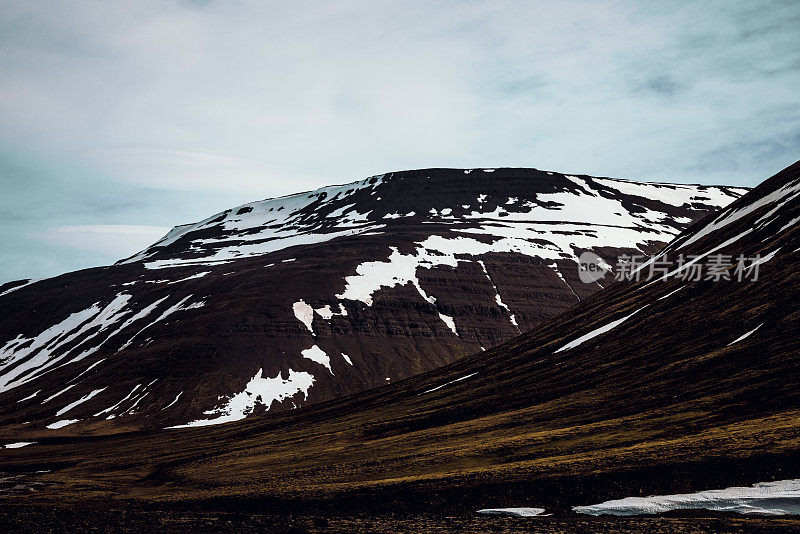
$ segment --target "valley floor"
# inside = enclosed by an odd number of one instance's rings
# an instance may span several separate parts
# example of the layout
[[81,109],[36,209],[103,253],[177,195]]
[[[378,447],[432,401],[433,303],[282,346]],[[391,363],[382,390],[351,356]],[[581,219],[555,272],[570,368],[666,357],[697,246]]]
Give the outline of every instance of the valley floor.
[[575,532],[602,532],[612,534],[621,534],[646,532],[650,534],[712,532],[743,533],[800,532],[800,518],[726,517],[651,517],[645,518],[589,517],[559,518],[552,517],[524,518],[472,516],[458,517],[416,516],[411,515],[333,516],[290,515],[286,516],[229,512],[220,513],[196,510],[109,509],[102,506],[87,505],[74,508],[28,505],[3,504],[0,508],[0,532],[111,532],[136,533],[157,532],[161,533],[194,532],[269,532],[288,534],[351,532],[422,533],[456,532],[467,533],[495,532],[504,533],[531,532],[552,533]]

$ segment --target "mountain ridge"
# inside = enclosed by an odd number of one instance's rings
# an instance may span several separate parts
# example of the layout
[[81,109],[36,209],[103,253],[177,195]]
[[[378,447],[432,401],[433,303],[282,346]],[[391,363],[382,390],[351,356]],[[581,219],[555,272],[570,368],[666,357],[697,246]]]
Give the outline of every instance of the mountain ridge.
[[742,189],[676,184],[658,185],[520,169],[473,170],[445,169],[436,175],[425,169],[372,177],[357,182],[239,206],[170,232],[153,246],[113,266],[74,273],[20,287],[0,297],[0,307],[7,311],[0,327],[0,390],[6,409],[0,408],[0,425],[49,433],[106,432],[110,427],[210,424],[325,400],[432,369],[507,340],[588,296],[608,283],[582,284],[577,276],[577,255],[591,249],[611,263],[618,254],[654,252],[693,220],[736,198]]

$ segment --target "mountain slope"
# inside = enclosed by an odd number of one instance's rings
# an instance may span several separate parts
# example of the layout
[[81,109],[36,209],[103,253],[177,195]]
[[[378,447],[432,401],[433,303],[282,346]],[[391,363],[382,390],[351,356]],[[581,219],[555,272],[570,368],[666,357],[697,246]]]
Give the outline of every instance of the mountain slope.
[[0,423],[15,431],[41,431],[58,434],[132,428],[215,424],[329,399],[430,370],[509,339],[579,302],[608,283],[582,284],[577,277],[576,257],[590,249],[611,263],[618,254],[654,252],[691,222],[729,203],[744,191],[722,187],[640,183],[523,169],[430,169],[383,175],[358,182],[240,206],[191,225],[178,226],[150,248],[111,267],[91,269],[33,283],[0,286]]
[[[31,437],[32,445],[1,451],[6,469],[29,474],[39,500],[82,500],[99,497],[160,503],[203,500],[205,509],[252,506],[253,510],[306,510],[312,505],[340,510],[443,511],[468,512],[492,506],[539,506],[566,514],[572,506],[632,495],[682,492],[798,477],[800,454],[799,322],[797,261],[800,250],[800,161],[773,177],[719,213],[707,217],[674,240],[664,251],[708,258],[710,253],[763,258],[757,281],[668,280],[619,282],[548,322],[485,353],[400,382],[298,410],[208,428],[137,432],[124,435],[84,438]],[[6,434],[6,442],[27,440],[25,433]]]

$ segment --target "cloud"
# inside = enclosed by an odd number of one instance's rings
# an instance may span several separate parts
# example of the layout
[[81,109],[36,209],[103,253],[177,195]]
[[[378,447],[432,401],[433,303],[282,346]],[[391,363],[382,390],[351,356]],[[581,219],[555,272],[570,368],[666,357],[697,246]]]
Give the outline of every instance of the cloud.
[[130,256],[144,249],[165,235],[170,229],[166,227],[131,225],[85,225],[81,226],[66,226],[53,228],[33,235],[38,238],[56,246],[77,250],[93,252],[116,260]]
[[[248,191],[260,196],[290,192],[296,183],[304,187],[354,179],[384,171],[422,166],[525,165],[604,174],[700,180],[703,176],[684,176],[710,149],[711,142],[759,142],[785,127],[753,128],[761,115],[799,103],[796,95],[800,6],[777,2],[754,10],[749,2],[668,3],[656,4],[617,1],[461,2],[313,2],[305,8],[279,2],[189,2],[144,0],[87,4],[65,1],[44,4],[5,2],[0,61],[4,75],[0,81],[1,140],[77,154],[85,164],[117,181],[175,190]],[[744,169],[733,179],[743,181],[756,169]],[[687,165],[672,161],[678,152]],[[800,119],[796,110],[786,120]]]
[[[97,167],[123,181],[158,188],[178,190],[209,190],[222,189],[245,190],[256,194],[263,191],[271,178],[274,182],[276,171],[265,162],[252,158],[246,158],[192,149],[142,145],[130,145],[128,146],[104,147],[94,150],[86,156]],[[304,177],[291,177],[293,183],[314,180]],[[290,176],[282,175],[282,179],[286,180]]]

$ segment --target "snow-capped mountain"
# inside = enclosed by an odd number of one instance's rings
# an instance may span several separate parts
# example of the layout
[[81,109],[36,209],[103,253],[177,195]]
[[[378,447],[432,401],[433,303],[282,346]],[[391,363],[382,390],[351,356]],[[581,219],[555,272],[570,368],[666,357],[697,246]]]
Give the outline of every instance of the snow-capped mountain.
[[[499,507],[557,514],[613,512],[615,498],[654,511],[702,507],[715,500],[715,510],[777,513],[772,509],[797,510],[796,480],[800,478],[800,357],[797,263],[800,258],[800,161],[716,213],[712,213],[683,232],[642,269],[673,261],[666,280],[646,278],[615,283],[535,328],[493,348],[399,382],[282,414],[209,427],[100,436],[53,436],[20,427],[3,428],[3,461],[7,471],[25,473],[27,488],[36,485],[37,502],[97,501],[99,497],[152,505],[189,501],[193,507],[266,511],[319,510],[370,517],[379,512],[452,515]],[[740,282],[737,275],[740,255],[746,268],[759,267]],[[723,264],[726,276],[710,276],[709,266]],[[702,277],[684,276],[698,263],[705,267]],[[74,402],[87,394],[84,389],[68,400]],[[315,332],[325,319],[313,316]]]
[[238,206],[195,224],[178,226],[150,248],[113,266],[76,272],[46,280],[0,285],[0,424],[26,430],[101,431],[108,426],[200,426],[237,420],[249,415],[322,401],[426,371],[507,340],[578,303],[610,282],[610,276],[590,285],[579,281],[576,260],[582,251],[594,251],[612,266],[619,253],[653,253],[694,221],[729,204],[746,191],[738,188],[646,183],[522,169],[428,169],[387,174],[344,185]]

